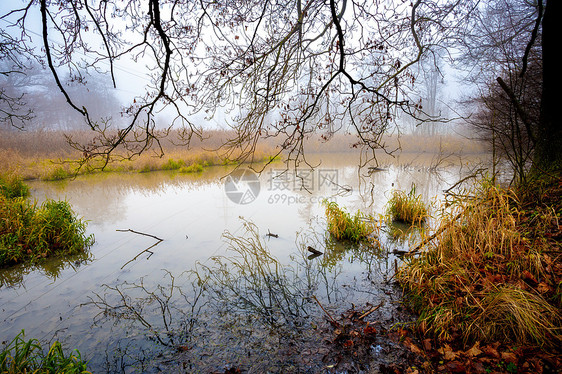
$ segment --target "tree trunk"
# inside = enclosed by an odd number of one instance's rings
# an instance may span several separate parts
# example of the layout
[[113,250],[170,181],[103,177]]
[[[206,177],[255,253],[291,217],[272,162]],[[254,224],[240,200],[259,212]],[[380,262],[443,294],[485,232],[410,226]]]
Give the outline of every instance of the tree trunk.
[[562,166],[562,127],[560,121],[560,115],[558,99],[560,87],[556,85],[562,81],[562,70],[557,64],[557,57],[559,46],[559,39],[562,34],[562,24],[559,19],[562,15],[562,1],[558,0],[547,0],[542,25],[543,87],[541,101],[541,116],[536,138],[536,145],[534,159],[534,165],[541,169],[548,169]]

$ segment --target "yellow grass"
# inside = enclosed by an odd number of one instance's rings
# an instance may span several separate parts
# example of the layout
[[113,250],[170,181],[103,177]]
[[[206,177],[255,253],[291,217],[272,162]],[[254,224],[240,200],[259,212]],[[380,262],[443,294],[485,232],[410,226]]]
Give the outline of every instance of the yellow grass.
[[[6,175],[17,175],[25,180],[32,179],[55,180],[67,178],[75,174],[78,161],[83,155],[68,144],[62,132],[56,131],[23,132],[11,131],[5,131],[0,133],[0,173]],[[206,138],[202,140],[194,137],[189,146],[176,144],[172,135],[162,140],[163,156],[157,149],[151,149],[130,159],[125,158],[109,163],[103,171],[126,172],[146,172],[160,170],[177,170],[181,172],[199,172],[205,167],[215,165],[225,165],[235,162],[226,156],[220,146],[229,134],[223,131],[212,131],[205,134]],[[251,161],[256,162],[268,161],[277,151],[274,146],[270,143],[262,146],[258,146]],[[71,133],[73,140],[86,144],[91,137],[91,133],[75,131]],[[87,165],[81,168],[80,173],[90,172],[93,165]],[[234,158],[236,153],[229,157]]]
[[[423,332],[448,340],[452,331],[460,331],[466,340],[481,340],[508,339],[516,342],[552,346],[562,342],[562,316],[555,304],[556,285],[544,265],[550,262],[544,241],[527,236],[521,222],[522,213],[519,209],[517,197],[511,190],[505,190],[486,182],[468,197],[456,201],[442,220],[436,236],[428,243],[417,257],[410,258],[399,271],[397,278],[408,293],[408,299],[419,314],[418,325]],[[529,285],[530,278],[535,283],[542,281],[535,289]],[[544,217],[548,221],[552,221],[553,217]]]

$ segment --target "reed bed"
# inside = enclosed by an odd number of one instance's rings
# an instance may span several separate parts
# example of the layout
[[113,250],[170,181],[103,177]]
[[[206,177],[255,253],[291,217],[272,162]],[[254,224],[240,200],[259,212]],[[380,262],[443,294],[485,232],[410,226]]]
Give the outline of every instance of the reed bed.
[[[75,130],[67,132],[59,131],[0,131],[0,173],[14,173],[25,179],[60,180],[75,176],[83,154],[72,148],[68,143],[66,137],[79,144],[89,144],[92,140],[92,132]],[[159,170],[175,170],[186,173],[202,171],[206,166],[232,164],[243,151],[228,153],[222,147],[234,134],[225,130],[208,130],[203,133],[203,138],[191,137],[189,147],[181,144],[181,132],[172,130],[161,139],[162,153],[157,149],[146,150],[143,154],[129,159],[123,150],[117,149],[113,161],[104,167],[104,171],[117,172],[147,172]],[[472,155],[481,154],[482,149],[479,143],[456,136],[426,137],[421,142],[419,136],[404,135],[399,139],[390,136],[384,140],[389,149],[397,149],[402,153],[413,154]],[[318,136],[308,139],[305,146],[307,153],[326,152],[357,152],[357,139],[354,135],[337,134],[327,141]],[[278,151],[282,139],[271,138],[262,140],[257,146],[252,159],[244,162],[268,162]],[[90,173],[99,171],[100,163],[91,162],[79,168],[78,173]]]
[[[523,211],[517,196],[513,191],[484,182],[469,194],[454,201],[442,216],[440,227],[426,241],[419,255],[410,257],[399,270],[397,278],[404,288],[409,304],[419,315],[417,326],[423,333],[446,341],[461,336],[464,342],[485,341],[508,341],[545,347],[559,347],[562,342],[562,316],[560,312],[560,274],[554,267],[553,252],[560,256],[559,243],[546,241],[542,235],[529,235],[526,224],[527,212]],[[549,215],[543,212],[541,220],[551,223],[557,221],[556,213]]]
[[[205,167],[236,164],[240,152],[226,153],[221,147],[231,134],[225,131],[207,131],[202,139],[192,137],[189,147],[178,143],[179,134],[173,131],[161,140],[162,152],[158,149],[150,149],[139,155],[129,158],[123,150],[117,149],[111,162],[105,165],[98,160],[92,160],[85,164],[81,163],[83,154],[72,148],[68,143],[65,136],[70,136],[75,143],[87,144],[91,139],[91,133],[84,131],[76,131],[65,133],[57,131],[20,132],[12,131],[0,131],[0,174],[14,174],[25,180],[36,179],[51,181],[66,179],[78,175],[99,172],[102,165],[105,172],[148,172],[162,170],[174,170],[184,173],[195,173],[203,171]],[[252,159],[245,162],[261,163],[272,161],[277,153],[275,146],[272,142],[266,142],[255,149]]]

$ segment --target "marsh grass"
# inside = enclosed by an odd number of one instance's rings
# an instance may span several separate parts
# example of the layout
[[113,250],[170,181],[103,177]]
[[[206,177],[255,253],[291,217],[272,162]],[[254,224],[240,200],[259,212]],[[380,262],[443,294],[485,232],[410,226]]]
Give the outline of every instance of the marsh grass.
[[[175,136],[173,132],[161,140],[163,154],[154,150],[149,150],[130,159],[122,149],[116,149],[113,160],[106,165],[100,160],[92,160],[78,168],[83,154],[70,147],[66,141],[65,134],[78,143],[87,144],[90,140],[91,134],[86,131],[74,131],[66,133],[59,131],[18,132],[10,131],[0,131],[0,173],[17,175],[22,179],[39,179],[48,181],[68,179],[83,174],[98,173],[103,165],[103,172],[147,172],[165,170],[173,170],[185,173],[201,172],[205,167],[237,164],[241,152],[234,151],[227,154],[220,147],[231,134],[226,131],[211,131],[206,132],[204,139],[194,138],[188,147],[175,142]],[[245,161],[259,164],[278,160],[277,151],[273,143],[267,142],[257,147],[251,159]]]
[[93,243],[93,235],[87,236],[85,232],[86,223],[75,216],[69,203],[65,201],[47,200],[39,206],[23,197],[10,197],[10,190],[1,190],[5,192],[0,195],[0,266],[3,266],[28,261],[34,262],[42,258],[53,256],[62,256],[80,253],[89,248]]
[[[540,237],[527,235],[517,195],[511,190],[503,189],[488,182],[484,182],[464,198],[455,200],[443,215],[440,226],[432,240],[427,242],[419,256],[409,258],[399,270],[397,278],[407,293],[409,303],[419,315],[417,325],[424,334],[432,335],[448,341],[456,331],[466,341],[491,341],[498,340],[549,347],[555,347],[562,342],[562,317],[556,295],[559,282],[548,267],[553,262],[548,253],[547,243]],[[554,217],[543,217],[548,222]]]
[[13,175],[8,175],[4,176],[0,175],[0,194],[8,198],[14,198],[19,197],[24,198],[29,195],[29,189],[27,185],[17,176]]
[[75,350],[67,356],[64,352],[59,341],[54,342],[46,354],[39,343],[36,339],[26,340],[23,329],[13,340],[5,345],[0,353],[0,372],[8,374],[31,373],[43,374],[58,373],[72,374],[77,373],[89,373],[87,370],[87,363],[83,360],[79,351]]
[[371,216],[358,211],[353,215],[340,208],[336,202],[323,201],[327,221],[328,231],[336,240],[347,240],[353,243],[368,242],[375,244],[377,241],[376,237],[380,228],[375,219]]
[[393,191],[392,195],[387,205],[387,213],[392,220],[409,224],[421,225],[425,222],[428,216],[428,210],[423,201],[421,195],[416,195],[415,184],[411,189],[409,193],[406,193],[402,191]]

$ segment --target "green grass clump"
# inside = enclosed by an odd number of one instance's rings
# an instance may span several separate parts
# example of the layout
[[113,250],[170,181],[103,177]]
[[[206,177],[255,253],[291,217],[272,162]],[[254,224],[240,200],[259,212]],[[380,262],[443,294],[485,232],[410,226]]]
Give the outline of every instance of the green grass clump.
[[414,186],[408,194],[407,194],[402,191],[394,191],[391,198],[388,203],[387,208],[387,214],[395,221],[411,224],[421,224],[426,220],[428,213],[427,209],[422,200],[420,195],[416,195]]
[[165,170],[177,170],[184,166],[185,166],[185,162],[182,160],[175,160],[170,158],[167,162],[162,165],[162,169]]
[[12,176],[0,176],[0,194],[9,198],[23,197],[27,197],[29,194],[29,188],[20,178]]
[[368,241],[371,235],[376,230],[377,226],[375,226],[372,217],[365,215],[359,211],[353,216],[349,213],[343,210],[334,202],[323,201],[327,218],[329,232],[336,240],[348,240],[354,243],[358,243],[364,241]]
[[64,353],[61,344],[57,341],[52,345],[46,354],[39,343],[36,339],[25,340],[25,335],[23,329],[13,340],[4,347],[0,353],[0,372],[8,374],[25,373],[36,373],[40,374],[63,373],[67,374],[82,373],[89,373],[87,370],[87,363],[82,359],[79,350],[74,350],[68,357]]
[[204,170],[204,166],[202,164],[198,163],[197,163],[190,164],[192,165],[181,167],[179,170],[179,172],[184,173],[198,173],[203,171]]
[[82,252],[93,244],[93,235],[87,236],[85,233],[86,223],[76,217],[68,202],[62,201],[47,200],[40,206],[22,197],[11,198],[7,192],[0,194],[0,267],[26,261],[33,261],[51,256],[57,256],[77,254]]
[[44,175],[42,179],[48,181],[59,181],[64,180],[73,176],[73,174],[61,166],[57,166],[48,173]]

